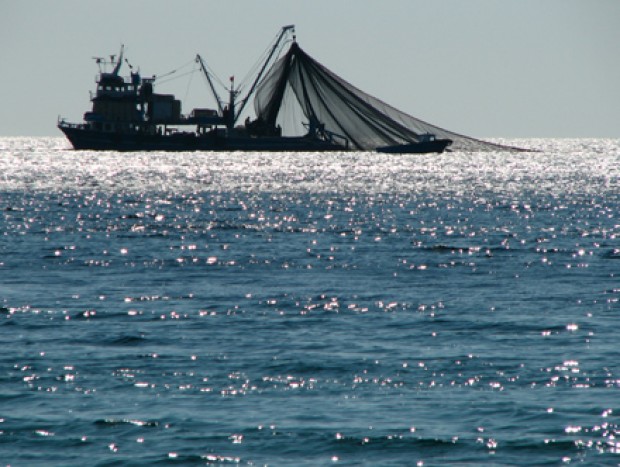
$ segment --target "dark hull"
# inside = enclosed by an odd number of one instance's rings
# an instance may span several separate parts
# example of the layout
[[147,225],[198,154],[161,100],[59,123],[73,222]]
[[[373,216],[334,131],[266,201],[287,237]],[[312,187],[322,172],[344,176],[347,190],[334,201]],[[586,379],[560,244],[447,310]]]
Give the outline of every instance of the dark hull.
[[64,133],[76,150],[144,151],[287,151],[340,151],[346,149],[339,145],[309,137],[266,137],[228,136],[212,133],[198,136],[193,133],[179,133],[166,135],[135,133],[116,133],[95,131],[81,127],[59,125],[60,130]]
[[417,154],[430,153],[441,153],[445,150],[447,146],[451,145],[452,141],[448,139],[438,139],[431,141],[423,141],[415,143],[382,147],[375,149],[379,152],[388,153],[404,154],[411,153]]

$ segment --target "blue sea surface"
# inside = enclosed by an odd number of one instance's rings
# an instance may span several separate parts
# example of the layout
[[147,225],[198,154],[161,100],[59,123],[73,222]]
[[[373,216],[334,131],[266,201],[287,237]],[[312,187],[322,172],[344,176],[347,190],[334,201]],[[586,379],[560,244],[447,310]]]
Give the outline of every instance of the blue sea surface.
[[0,143],[0,464],[13,466],[152,465],[374,465],[620,465],[620,140],[509,140],[539,151],[397,155],[366,153],[129,153],[72,151],[62,138],[3,138]]

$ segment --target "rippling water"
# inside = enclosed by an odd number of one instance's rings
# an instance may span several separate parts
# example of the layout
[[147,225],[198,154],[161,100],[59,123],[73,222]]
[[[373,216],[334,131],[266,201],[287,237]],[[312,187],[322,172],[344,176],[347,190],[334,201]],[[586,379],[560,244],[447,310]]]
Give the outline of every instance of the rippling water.
[[617,334],[620,323],[620,140],[512,140],[540,151],[525,153],[451,153],[436,155],[202,153],[138,154],[75,152],[60,138],[0,138],[0,384],[0,462],[12,465],[413,465],[540,465],[570,463],[617,465],[620,461],[620,355]]

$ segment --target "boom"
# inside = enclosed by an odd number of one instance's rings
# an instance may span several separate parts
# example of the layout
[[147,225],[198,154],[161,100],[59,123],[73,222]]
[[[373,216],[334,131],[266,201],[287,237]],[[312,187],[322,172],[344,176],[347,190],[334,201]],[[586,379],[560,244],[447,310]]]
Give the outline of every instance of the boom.
[[257,76],[254,81],[250,89],[245,97],[241,102],[239,109],[235,112],[234,123],[242,112],[249,99],[255,90],[259,82],[262,78],[264,73],[274,54],[278,48],[285,35],[290,31],[294,32],[295,25],[287,25],[282,28],[276,41],[271,49],[269,54]]
[[217,103],[220,115],[224,114],[223,113],[223,109],[219,95],[218,95],[205,64],[201,56],[197,53],[196,60],[200,65],[203,72],[209,84],[214,97]]

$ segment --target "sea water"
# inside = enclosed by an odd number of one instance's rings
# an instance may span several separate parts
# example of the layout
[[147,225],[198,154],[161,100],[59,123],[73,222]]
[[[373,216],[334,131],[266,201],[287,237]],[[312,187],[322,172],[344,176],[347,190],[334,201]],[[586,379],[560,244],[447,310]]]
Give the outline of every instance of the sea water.
[[129,153],[72,151],[62,138],[4,138],[0,144],[0,463],[13,466],[152,465],[534,465],[565,464],[618,465],[620,454],[620,140],[538,140],[510,141],[539,151],[394,155],[367,153]]

